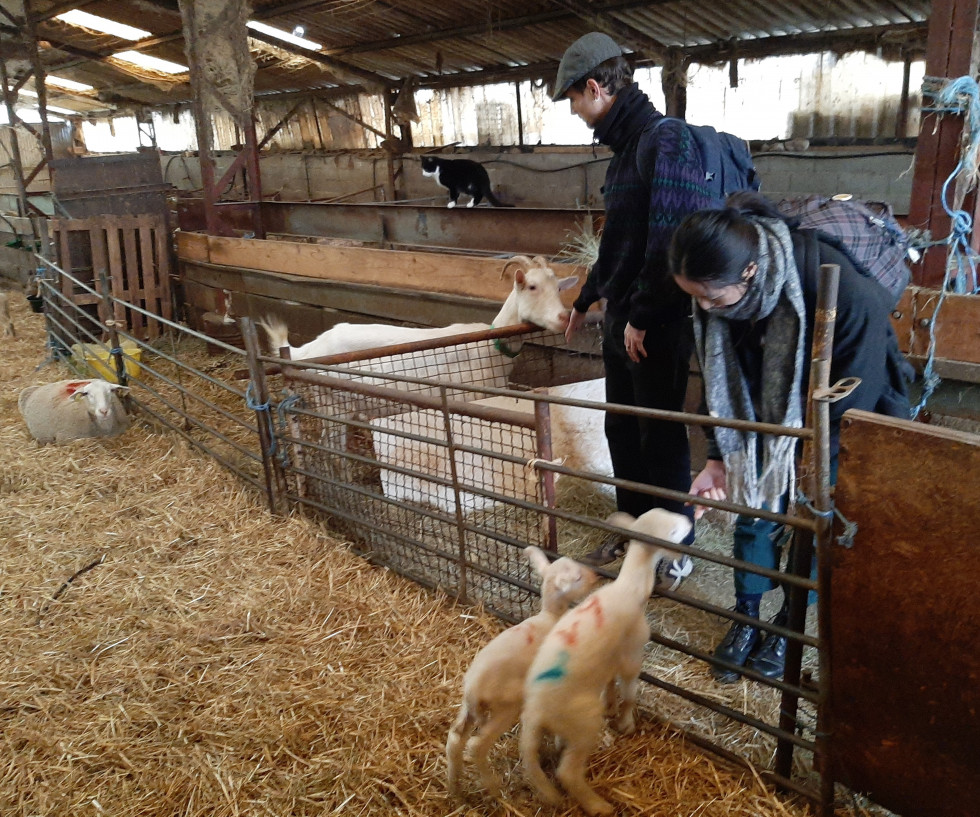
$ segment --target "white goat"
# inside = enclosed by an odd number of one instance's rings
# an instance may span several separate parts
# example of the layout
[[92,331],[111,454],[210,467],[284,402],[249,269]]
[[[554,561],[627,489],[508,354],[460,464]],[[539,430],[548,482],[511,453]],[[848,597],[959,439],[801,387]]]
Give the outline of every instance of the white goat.
[[127,429],[130,421],[118,397],[128,391],[125,387],[99,379],[85,380],[66,380],[25,388],[19,396],[18,406],[32,436],[42,445],[49,443],[59,444],[82,438],[116,436]]
[[[558,806],[562,797],[540,766],[539,749],[545,731],[555,735],[565,746],[557,770],[558,781],[589,815],[612,814],[614,807],[591,788],[586,779],[588,759],[598,740],[606,706],[613,717],[612,728],[627,735],[635,728],[633,711],[645,645],[651,632],[646,617],[647,603],[654,584],[658,560],[675,557],[673,552],[632,539],[618,577],[568,613],[546,637],[529,669],[526,680],[520,746],[526,778],[544,802]],[[673,543],[682,542],[692,527],[686,516],[655,508],[636,519],[625,513],[612,514],[609,523]],[[617,681],[620,695],[616,702]]]
[[[442,411],[420,410],[372,420],[374,455],[382,466],[381,473],[382,490],[387,497],[413,502],[435,504],[450,513],[455,513],[458,501],[465,513],[492,506],[496,500],[473,492],[456,490],[452,484],[454,473],[461,482],[517,498],[531,500],[537,496],[538,473],[519,464],[501,459],[500,453],[531,459],[537,457],[534,442],[523,429],[462,414],[451,414],[449,433]],[[552,456],[568,468],[606,476],[612,476],[610,456],[603,428],[605,414],[602,409],[551,404],[550,409]],[[604,378],[546,388],[545,392],[551,395],[601,403],[605,398]],[[468,406],[500,408],[533,416],[535,408],[533,400],[504,396],[469,401]],[[456,440],[483,440],[489,455],[456,449],[450,460],[449,434]],[[417,475],[413,476],[384,467],[390,465],[412,468]],[[601,483],[594,483],[600,491],[612,495],[613,489]],[[433,442],[420,441],[419,436],[430,438]]]
[[540,612],[499,634],[478,652],[464,677],[462,705],[449,734],[446,746],[449,790],[454,794],[459,794],[459,778],[463,759],[464,745],[468,747],[484,787],[495,797],[499,792],[499,782],[489,767],[488,753],[500,735],[516,724],[520,711],[526,672],[545,636],[568,609],[591,591],[598,578],[595,572],[567,557],[550,562],[544,552],[530,545],[525,550],[532,567],[542,579]]
[[561,302],[559,292],[577,283],[576,275],[559,279],[543,257],[514,256],[505,263],[503,272],[513,265],[517,265],[512,290],[491,324],[477,323],[458,323],[443,327],[404,327],[385,324],[361,324],[339,323],[304,345],[297,347],[288,345],[288,328],[279,318],[267,317],[257,321],[267,334],[273,354],[288,346],[291,359],[298,360],[317,358],[397,344],[401,344],[478,331],[529,322],[554,332],[563,332],[568,323],[568,311]]

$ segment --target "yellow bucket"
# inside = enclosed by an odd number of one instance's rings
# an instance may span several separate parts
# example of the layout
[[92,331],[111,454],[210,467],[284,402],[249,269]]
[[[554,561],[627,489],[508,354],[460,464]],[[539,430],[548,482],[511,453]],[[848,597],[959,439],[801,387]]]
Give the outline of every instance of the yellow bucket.
[[[94,343],[73,344],[71,348],[73,356],[79,366],[89,369],[93,374],[113,383],[118,383],[115,363],[108,346]],[[139,363],[141,356],[142,349],[132,341],[124,340],[121,344],[121,348],[124,354],[123,360],[127,377],[137,377],[141,370]]]

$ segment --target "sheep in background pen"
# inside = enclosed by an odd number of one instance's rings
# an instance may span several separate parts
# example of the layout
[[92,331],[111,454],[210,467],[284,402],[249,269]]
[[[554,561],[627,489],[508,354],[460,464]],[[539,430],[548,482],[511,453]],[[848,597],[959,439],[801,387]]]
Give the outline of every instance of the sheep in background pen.
[[128,428],[130,421],[118,396],[129,392],[125,387],[99,379],[84,380],[66,380],[25,388],[19,396],[18,406],[32,436],[42,445],[50,443],[59,444],[82,438],[118,436]]
[[[544,802],[557,806],[562,796],[541,769],[539,751],[545,732],[555,735],[564,746],[557,772],[558,781],[589,815],[610,815],[615,808],[592,789],[586,779],[588,758],[598,741],[605,711],[613,715],[612,728],[625,735],[635,730],[634,707],[644,648],[651,633],[646,617],[647,603],[654,585],[658,561],[676,556],[666,549],[631,538],[619,576],[563,618],[545,638],[527,673],[519,743],[526,779]],[[681,542],[692,527],[688,517],[657,508],[636,518],[621,512],[613,513],[608,523],[675,544]]]
[[540,612],[505,630],[480,650],[464,676],[462,702],[459,714],[450,730],[446,746],[449,790],[458,795],[464,746],[468,747],[484,787],[495,797],[499,792],[499,783],[489,766],[488,753],[498,738],[517,722],[523,697],[524,678],[538,648],[545,636],[568,609],[591,591],[599,577],[592,570],[567,557],[550,562],[544,552],[536,547],[530,546],[524,549],[532,567],[542,579]]

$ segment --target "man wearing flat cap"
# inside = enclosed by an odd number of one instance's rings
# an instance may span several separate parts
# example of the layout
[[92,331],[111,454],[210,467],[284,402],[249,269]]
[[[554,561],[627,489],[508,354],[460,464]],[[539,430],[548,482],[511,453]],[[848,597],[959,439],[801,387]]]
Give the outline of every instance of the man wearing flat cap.
[[[632,70],[617,43],[603,32],[590,32],[573,43],[561,58],[552,99],[569,99],[571,111],[594,130],[594,139],[613,150],[603,186],[605,217],[597,258],[576,301],[565,337],[569,338],[584,322],[585,314],[593,303],[604,297],[603,353],[607,402],[682,412],[693,346],[689,298],[675,285],[667,269],[667,251],[674,228],[691,212],[718,204],[706,189],[699,151],[683,121],[664,118],[632,79]],[[606,413],[605,426],[615,477],[687,493],[691,483],[690,455],[685,425]],[[617,488],[617,508],[636,517],[655,506],[694,516],[685,504]],[[674,590],[693,567],[690,558],[684,555],[672,563],[661,563],[657,584]],[[621,555],[625,543],[613,536],[589,557],[598,564],[611,561]]]

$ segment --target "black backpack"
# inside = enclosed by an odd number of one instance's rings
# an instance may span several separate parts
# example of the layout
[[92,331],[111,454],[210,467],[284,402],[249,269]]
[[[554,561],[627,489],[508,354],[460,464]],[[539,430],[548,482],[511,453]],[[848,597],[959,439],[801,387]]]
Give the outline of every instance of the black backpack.
[[[714,198],[722,200],[732,193],[744,190],[759,191],[761,182],[746,141],[728,132],[720,132],[710,126],[698,126],[683,122],[691,133],[700,153],[705,174],[705,181]],[[663,117],[654,125],[654,129],[664,122],[674,117]]]
[[846,193],[832,197],[813,195],[783,199],[776,204],[784,215],[798,219],[799,227],[818,231],[822,238],[845,254],[858,270],[881,284],[891,295],[893,309],[908,285],[911,274],[907,263],[909,248],[907,236],[894,217],[891,207],[887,203],[855,199]]

